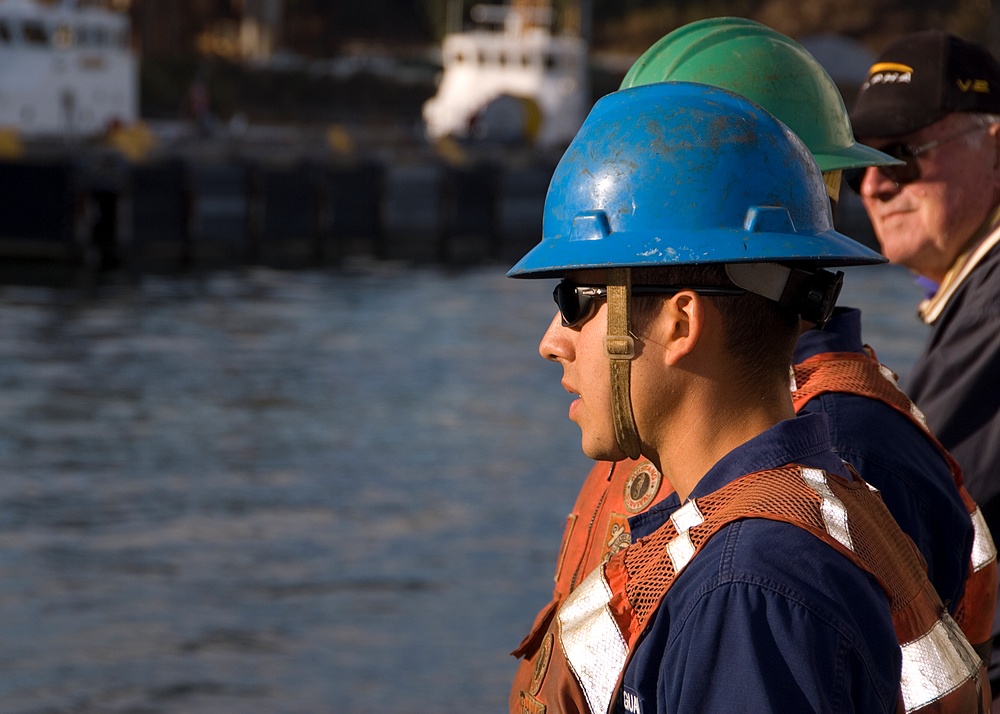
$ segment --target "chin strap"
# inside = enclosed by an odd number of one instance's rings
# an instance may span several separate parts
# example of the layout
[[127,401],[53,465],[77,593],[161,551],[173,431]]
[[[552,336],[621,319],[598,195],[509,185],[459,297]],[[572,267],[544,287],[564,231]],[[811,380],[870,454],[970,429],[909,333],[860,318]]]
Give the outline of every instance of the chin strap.
[[613,268],[608,271],[608,301],[607,334],[605,338],[605,353],[610,362],[612,409],[617,442],[628,457],[634,459],[640,456],[639,439],[632,412],[630,396],[630,362],[634,357],[634,341],[630,334],[629,323],[631,288],[631,273],[629,268]]
[[843,171],[838,169],[838,170],[823,172],[824,181],[828,195],[832,202],[832,207],[835,209],[840,196]]

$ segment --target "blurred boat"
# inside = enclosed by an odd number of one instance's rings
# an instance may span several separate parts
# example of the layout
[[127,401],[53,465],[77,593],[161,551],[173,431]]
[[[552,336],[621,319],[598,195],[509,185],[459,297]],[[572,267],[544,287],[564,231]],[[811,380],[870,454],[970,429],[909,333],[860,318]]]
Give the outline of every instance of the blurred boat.
[[69,0],[56,3],[42,3],[35,0],[0,0],[0,126],[28,137],[94,136],[117,126],[132,124],[138,119],[138,85],[137,60],[129,43],[129,23],[126,15],[97,7],[87,7]]
[[472,8],[471,18],[476,25],[471,31],[446,33],[442,53],[443,72],[437,93],[422,108],[428,136],[433,140],[445,137],[530,143],[543,148],[568,144],[579,128],[590,106],[587,65],[588,50],[586,41],[578,35],[553,33],[554,15],[548,2],[516,0],[511,5],[477,5]]

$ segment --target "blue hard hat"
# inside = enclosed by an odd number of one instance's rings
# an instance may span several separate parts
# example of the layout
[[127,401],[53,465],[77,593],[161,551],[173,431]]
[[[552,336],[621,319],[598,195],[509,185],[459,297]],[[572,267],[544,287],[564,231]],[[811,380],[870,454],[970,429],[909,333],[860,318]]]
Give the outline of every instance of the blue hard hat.
[[823,177],[805,145],[788,128],[756,104],[725,89],[688,82],[662,82],[616,91],[598,101],[555,169],[545,200],[542,240],[507,273],[511,277],[552,277],[575,269],[750,262],[786,263],[814,267],[885,263],[884,256],[835,231]]

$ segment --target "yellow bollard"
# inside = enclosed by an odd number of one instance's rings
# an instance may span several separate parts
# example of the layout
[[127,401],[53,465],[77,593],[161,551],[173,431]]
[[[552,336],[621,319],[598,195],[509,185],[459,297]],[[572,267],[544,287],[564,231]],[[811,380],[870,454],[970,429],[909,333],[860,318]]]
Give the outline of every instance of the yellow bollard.
[[135,163],[142,162],[156,146],[156,138],[146,125],[140,122],[126,126],[121,126],[111,129],[107,136],[107,142],[129,160]]
[[20,139],[19,131],[12,127],[0,127],[0,159],[15,160],[22,158],[24,154],[24,147]]
[[341,125],[331,125],[328,129],[326,135],[327,143],[331,150],[338,154],[349,156],[353,155],[355,148],[354,141],[345,127]]
[[467,153],[457,141],[450,137],[442,137],[434,142],[434,147],[437,153],[450,165],[454,167],[464,166],[468,161]]

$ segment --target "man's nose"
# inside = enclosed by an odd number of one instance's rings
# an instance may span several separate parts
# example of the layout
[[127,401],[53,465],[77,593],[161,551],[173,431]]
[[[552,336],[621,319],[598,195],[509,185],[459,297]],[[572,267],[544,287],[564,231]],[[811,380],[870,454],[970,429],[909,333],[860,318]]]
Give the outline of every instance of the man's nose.
[[562,359],[570,359],[571,347],[567,333],[571,330],[562,326],[561,317],[558,310],[550,323],[539,344],[539,354],[546,360],[558,362]]
[[860,192],[863,197],[877,198],[891,197],[900,191],[900,184],[875,167],[868,167],[865,172],[861,185]]

